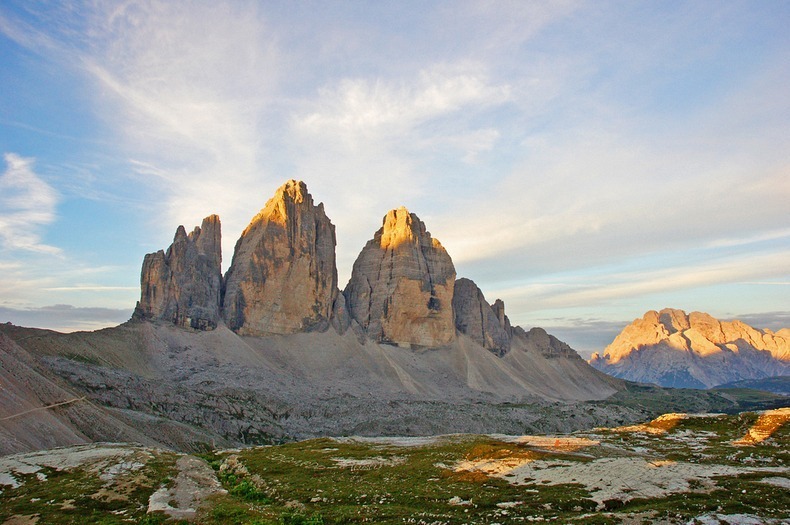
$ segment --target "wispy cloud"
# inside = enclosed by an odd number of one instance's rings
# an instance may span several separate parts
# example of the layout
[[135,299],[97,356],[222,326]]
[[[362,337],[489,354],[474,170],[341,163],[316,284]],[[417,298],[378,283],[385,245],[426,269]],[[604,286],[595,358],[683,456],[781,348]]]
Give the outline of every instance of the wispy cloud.
[[[94,12],[92,27],[94,34],[83,60],[85,69],[105,95],[102,99],[103,113],[124,140],[130,159],[151,168],[137,171],[140,181],[149,186],[159,188],[169,224],[197,224],[203,216],[216,212],[222,216],[224,226],[238,231],[262,202],[262,198],[249,190],[272,176],[262,167],[267,147],[261,140],[267,134],[265,116],[279,74],[277,40],[257,6],[251,2],[208,4],[198,2],[191,4],[147,3],[108,4]],[[232,246],[233,239],[229,238],[226,246]]]
[[[537,311],[611,304],[617,301],[638,299],[649,304],[649,296],[684,290],[702,289],[710,286],[739,284],[751,279],[770,279],[783,276],[790,267],[790,251],[784,250],[777,253],[768,253],[713,260],[692,264],[677,264],[650,270],[638,270],[600,273],[596,275],[572,276],[565,282],[538,282],[497,290],[497,294],[518,311]],[[654,305],[654,309],[664,305]]]
[[34,159],[25,158],[13,153],[6,153],[4,157],[7,167],[0,179],[0,236],[6,249],[22,250],[52,254],[62,253],[59,248],[43,243],[41,239],[41,229],[55,220],[58,195],[57,191],[38,176],[33,170]]
[[344,79],[335,87],[321,88],[317,104],[319,108],[297,119],[297,127],[310,133],[320,133],[340,138],[355,146],[363,144],[373,136],[374,140],[384,135],[392,139],[414,131],[415,127],[427,121],[471,107],[477,111],[489,105],[503,102],[509,98],[509,87],[492,85],[480,65],[463,65],[453,66],[440,65],[420,71],[415,77],[399,81],[389,81],[382,79]]

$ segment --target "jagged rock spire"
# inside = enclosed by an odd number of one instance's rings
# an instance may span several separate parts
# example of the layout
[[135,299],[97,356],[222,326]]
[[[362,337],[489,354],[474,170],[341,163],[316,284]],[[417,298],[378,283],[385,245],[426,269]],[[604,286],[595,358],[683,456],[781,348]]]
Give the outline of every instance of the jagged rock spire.
[[337,295],[337,272],[335,258],[335,228],[324,212],[323,203],[315,206],[304,182],[291,180],[280,187],[247,227],[236,244],[232,263],[226,275],[223,303],[225,320],[229,328],[242,335],[286,334],[328,327]]
[[455,318],[455,324],[458,331],[467,335],[479,344],[500,357],[510,350],[512,331],[509,320],[504,312],[504,303],[497,298],[493,306],[489,305],[479,287],[472,281],[466,278],[456,279],[453,300],[453,307]]
[[216,328],[219,316],[221,285],[221,228],[219,216],[211,215],[203,220],[202,225],[188,234],[183,226],[178,227],[173,242],[166,252],[162,250],[145,255],[141,275],[141,298],[135,310],[135,316],[139,318],[166,320],[180,326],[204,330]]

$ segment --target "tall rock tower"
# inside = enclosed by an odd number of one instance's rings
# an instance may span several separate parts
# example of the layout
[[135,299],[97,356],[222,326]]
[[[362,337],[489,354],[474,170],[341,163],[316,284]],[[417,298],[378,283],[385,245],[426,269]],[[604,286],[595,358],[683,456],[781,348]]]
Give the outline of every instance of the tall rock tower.
[[315,206],[305,184],[300,181],[290,180],[278,189],[275,194],[252,220],[236,244],[231,265],[226,275],[223,304],[225,320],[229,328],[242,335],[290,334],[314,329],[321,330],[328,327],[337,295],[337,271],[335,257],[335,228],[324,212],[323,204]]
[[202,225],[188,234],[183,226],[178,227],[173,242],[166,252],[161,250],[145,255],[141,275],[141,298],[135,310],[135,316],[141,318],[167,320],[179,326],[205,330],[216,328],[219,317],[221,282],[221,228],[219,216],[211,215],[203,220]]
[[356,320],[372,339],[380,342],[431,347],[439,347],[456,339],[452,305],[455,271],[451,258],[438,240],[433,239],[420,219],[403,207],[387,213],[382,226],[362,250],[354,264],[351,278],[344,292],[347,308],[352,318]]

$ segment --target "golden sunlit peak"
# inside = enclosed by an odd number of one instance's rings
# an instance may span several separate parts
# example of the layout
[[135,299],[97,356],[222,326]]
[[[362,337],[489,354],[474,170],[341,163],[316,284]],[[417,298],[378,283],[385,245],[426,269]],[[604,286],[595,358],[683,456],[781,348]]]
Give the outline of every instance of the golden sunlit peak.
[[297,203],[303,202],[307,197],[309,195],[306,184],[302,181],[298,181],[294,179],[290,179],[277,190],[276,195],[288,196],[292,200]]
[[415,214],[410,213],[404,205],[398,208],[390,210],[384,218],[381,233],[380,246],[383,248],[394,247],[407,242],[412,242],[420,237],[420,235],[426,233],[424,225]]

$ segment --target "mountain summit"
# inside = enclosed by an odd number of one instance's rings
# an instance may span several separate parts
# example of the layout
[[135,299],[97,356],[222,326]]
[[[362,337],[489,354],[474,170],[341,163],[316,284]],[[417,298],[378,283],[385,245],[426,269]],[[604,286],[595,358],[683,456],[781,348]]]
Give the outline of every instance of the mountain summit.
[[351,278],[344,292],[349,311],[353,319],[376,341],[400,344],[436,347],[452,342],[455,336],[452,302],[456,273],[451,258],[438,240],[433,238],[417,215],[402,207],[388,212],[380,228],[362,250],[353,266]]
[[693,312],[687,315],[683,310],[666,308],[660,311],[649,311],[640,319],[636,319],[622,331],[604,351],[603,355],[593,354],[590,364],[597,369],[620,378],[672,387],[708,388],[721,384],[744,379],[752,379],[790,374],[790,329],[785,328],[775,333],[770,330],[759,330],[739,321],[720,321],[705,313]]
[[315,329],[326,329],[338,294],[335,255],[336,238],[334,226],[324,212],[323,203],[315,206],[304,182],[291,180],[280,187],[242,233],[236,244],[231,266],[226,274],[223,299],[224,317],[229,328],[242,335],[288,334]]

